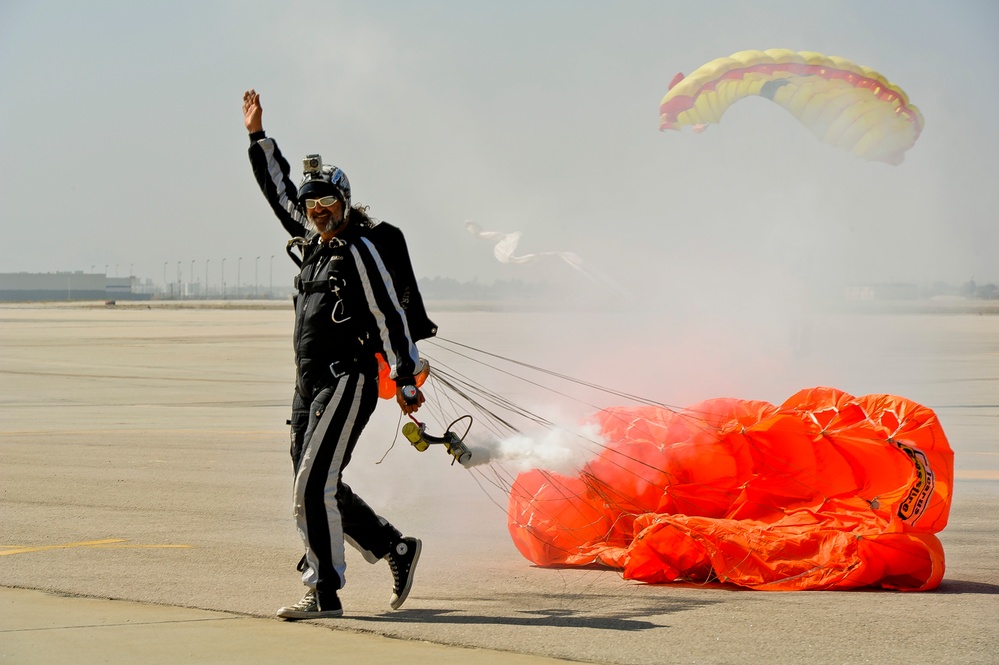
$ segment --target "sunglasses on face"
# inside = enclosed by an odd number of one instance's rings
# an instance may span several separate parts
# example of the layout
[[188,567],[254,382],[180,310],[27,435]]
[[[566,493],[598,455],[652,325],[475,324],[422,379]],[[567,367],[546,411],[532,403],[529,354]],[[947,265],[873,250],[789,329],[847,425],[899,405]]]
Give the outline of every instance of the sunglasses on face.
[[318,199],[305,199],[305,205],[307,209],[312,210],[318,206],[325,207],[332,207],[339,199],[335,196],[329,196]]

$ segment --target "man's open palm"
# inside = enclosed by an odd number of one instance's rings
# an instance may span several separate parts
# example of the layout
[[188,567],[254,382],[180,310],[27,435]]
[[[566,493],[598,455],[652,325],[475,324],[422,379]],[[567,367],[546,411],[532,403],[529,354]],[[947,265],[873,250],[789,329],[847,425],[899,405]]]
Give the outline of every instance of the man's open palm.
[[243,100],[244,121],[247,131],[251,133],[262,131],[262,109],[259,96],[253,89],[244,92]]

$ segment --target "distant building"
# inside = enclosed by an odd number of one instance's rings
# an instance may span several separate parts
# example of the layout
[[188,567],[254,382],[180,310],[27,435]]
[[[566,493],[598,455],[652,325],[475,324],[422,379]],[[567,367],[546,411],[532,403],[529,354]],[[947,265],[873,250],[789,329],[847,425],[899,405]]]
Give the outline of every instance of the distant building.
[[151,296],[137,292],[138,280],[134,277],[109,277],[101,273],[85,273],[78,271],[74,272],[39,273],[0,273],[0,301],[31,302],[62,301],[147,299]]
[[106,292],[108,297],[119,296],[126,299],[137,291],[136,287],[139,281],[134,277],[106,277]]
[[917,285],[906,283],[885,283],[859,286],[851,286],[846,288],[846,300],[851,302],[866,301],[909,300],[916,300],[920,298],[920,292]]

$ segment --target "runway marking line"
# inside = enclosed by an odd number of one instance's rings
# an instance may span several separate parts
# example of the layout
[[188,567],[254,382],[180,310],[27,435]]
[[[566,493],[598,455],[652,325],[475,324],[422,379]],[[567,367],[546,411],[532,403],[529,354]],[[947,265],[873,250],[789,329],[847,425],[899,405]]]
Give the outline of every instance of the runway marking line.
[[184,544],[128,544],[128,539],[101,539],[103,540],[81,541],[54,545],[34,546],[0,545],[0,556],[20,554],[74,548],[84,548],[107,549],[111,548],[120,549],[177,548],[192,548],[192,545]]
[[989,480],[999,480],[999,470],[959,470],[955,472],[955,478],[960,479]]

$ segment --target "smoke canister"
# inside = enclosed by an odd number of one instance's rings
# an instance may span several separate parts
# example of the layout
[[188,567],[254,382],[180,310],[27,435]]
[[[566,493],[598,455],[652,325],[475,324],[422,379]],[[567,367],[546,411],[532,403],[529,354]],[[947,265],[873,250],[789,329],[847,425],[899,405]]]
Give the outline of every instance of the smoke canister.
[[403,435],[407,438],[416,449],[421,452],[426,451],[430,444],[422,437],[422,428],[413,422],[408,422],[403,425],[402,430]]

